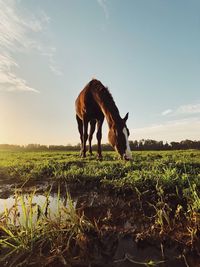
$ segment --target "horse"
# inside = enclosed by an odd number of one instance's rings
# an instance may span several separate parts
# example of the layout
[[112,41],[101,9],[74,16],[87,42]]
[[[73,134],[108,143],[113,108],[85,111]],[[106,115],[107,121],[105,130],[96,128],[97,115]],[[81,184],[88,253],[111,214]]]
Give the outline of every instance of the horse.
[[[109,126],[108,138],[109,142],[113,148],[117,151],[121,158],[125,160],[130,160],[132,157],[128,139],[129,131],[126,125],[126,122],[128,118],[128,112],[124,118],[120,117],[119,111],[109,90],[100,81],[96,79],[92,79],[84,88],[80,93],[75,101],[76,117],[78,128],[80,134],[81,146],[81,156],[86,158],[86,143],[89,138],[89,151],[92,156],[92,138],[97,124],[97,148],[98,158],[102,161],[102,151],[101,147],[102,131],[102,127],[105,117]],[[88,126],[90,123],[90,131],[88,136]]]

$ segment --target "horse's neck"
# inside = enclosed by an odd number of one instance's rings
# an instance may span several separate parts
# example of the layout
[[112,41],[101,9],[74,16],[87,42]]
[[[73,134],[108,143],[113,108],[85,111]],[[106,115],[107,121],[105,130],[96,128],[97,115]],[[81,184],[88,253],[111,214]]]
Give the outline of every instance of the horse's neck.
[[114,127],[120,122],[121,118],[119,114],[119,113],[118,109],[114,103],[112,104],[114,105],[109,106],[109,107],[104,104],[101,105],[102,112],[103,112],[106,118],[109,128],[113,128]]
[[101,83],[98,88],[93,91],[95,92],[93,95],[95,100],[98,104],[101,109],[101,110],[106,118],[109,128],[115,127],[117,125],[121,122],[121,118],[119,112],[119,111],[111,95],[104,86],[103,87]]

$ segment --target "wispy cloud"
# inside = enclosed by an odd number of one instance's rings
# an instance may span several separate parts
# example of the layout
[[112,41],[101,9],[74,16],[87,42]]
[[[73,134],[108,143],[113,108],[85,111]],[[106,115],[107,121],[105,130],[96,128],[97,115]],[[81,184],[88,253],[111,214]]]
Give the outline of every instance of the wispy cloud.
[[169,116],[182,115],[192,115],[200,113],[200,104],[198,103],[196,104],[192,104],[182,105],[177,108],[173,110],[172,109],[168,109],[162,112],[161,114],[164,116],[171,115]]
[[164,116],[168,115],[168,114],[172,113],[172,109],[166,109],[168,110],[164,110],[161,114]]
[[200,113],[200,104],[190,104],[186,105],[183,105],[177,108],[179,109],[175,110],[175,114],[195,114]]
[[171,121],[169,121],[165,123],[153,125],[142,128],[138,128],[131,130],[131,135],[130,140],[133,140],[138,139],[136,140],[145,139],[150,139],[168,141],[178,141],[186,139],[196,140],[200,140],[199,132],[200,134],[200,119],[198,118],[189,118],[191,119],[186,119]]
[[50,48],[43,50],[45,49],[41,49],[41,53],[42,55],[47,57],[49,62],[49,67],[52,72],[56,75],[61,76],[63,73],[62,72],[56,63],[54,57],[56,52],[56,48],[54,47],[48,47]]
[[[45,46],[37,40],[37,34],[43,31],[50,21],[50,18],[46,15],[44,11],[40,11],[36,16],[32,13],[26,14],[23,9],[23,13],[20,9],[20,2],[15,0],[0,0],[0,56],[0,78],[1,90],[12,91],[27,91],[38,92],[38,90],[30,86],[26,80],[16,74],[16,68],[20,68],[19,64],[15,58],[15,53],[19,53],[30,52],[34,49],[38,53],[47,57],[48,61],[49,68],[57,75],[61,73],[55,63],[54,56],[56,51]],[[45,53],[47,50],[51,51],[46,56]]]
[[107,5],[107,0],[97,0],[97,1],[99,5],[103,10],[105,17],[108,21],[109,18],[109,13]]
[[12,58],[8,55],[6,56],[0,55],[0,83],[2,88],[4,88],[8,91],[31,91],[36,93],[40,92],[39,91],[29,86],[25,80],[21,78],[14,74],[11,70],[12,67],[18,67],[17,63],[15,62],[13,58]]

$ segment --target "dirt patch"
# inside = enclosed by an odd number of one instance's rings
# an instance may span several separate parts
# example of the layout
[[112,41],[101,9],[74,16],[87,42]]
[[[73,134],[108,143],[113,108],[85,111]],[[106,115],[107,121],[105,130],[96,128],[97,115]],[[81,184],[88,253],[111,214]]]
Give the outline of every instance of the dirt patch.
[[[108,194],[101,194],[90,192],[87,196],[82,196],[77,202],[77,208],[87,216],[98,228],[98,240],[100,244],[99,252],[101,256],[101,262],[105,262],[103,266],[114,266],[118,267],[141,266],[166,266],[175,267],[190,266],[195,267],[200,266],[200,232],[196,232],[195,240],[192,240],[188,230],[189,225],[185,221],[175,225],[171,228],[167,225],[163,225],[163,228],[155,224],[155,212],[149,207],[148,211],[142,210],[141,206],[138,202],[137,197],[133,195],[126,198],[123,196],[111,196]],[[148,205],[143,205],[143,209],[148,208]],[[151,215],[149,218],[146,214]]]
[[[191,222],[184,217],[183,212],[176,213],[173,208],[167,213],[167,208],[159,203],[160,207],[160,211],[163,211],[162,217],[163,221],[159,222],[158,214],[154,206],[157,200],[153,199],[151,195],[141,197],[132,192],[125,194],[95,188],[95,190],[90,188],[80,188],[64,184],[61,190],[63,194],[69,190],[76,206],[77,212],[80,216],[84,215],[94,226],[93,230],[86,232],[81,244],[73,243],[71,266],[76,267],[85,266],[98,267],[96,266],[125,267],[156,266],[167,267],[200,267],[200,233],[197,221]],[[1,192],[6,199],[14,190],[13,186],[7,185]],[[65,263],[58,259],[47,265],[43,264],[40,266],[65,266]],[[46,191],[50,184],[37,184],[38,192]],[[23,192],[28,193],[33,189],[32,185],[23,188]],[[58,188],[54,183],[52,189],[52,193],[58,192]],[[176,207],[176,198],[172,203],[171,207]],[[194,216],[194,220],[199,219]],[[165,218],[166,214],[166,211],[168,218]]]

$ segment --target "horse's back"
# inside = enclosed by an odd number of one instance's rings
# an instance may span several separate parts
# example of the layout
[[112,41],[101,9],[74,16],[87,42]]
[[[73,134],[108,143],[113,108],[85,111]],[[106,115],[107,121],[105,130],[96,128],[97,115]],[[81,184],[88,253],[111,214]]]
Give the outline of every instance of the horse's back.
[[103,116],[104,116],[101,110],[101,108],[97,102],[97,98],[95,97],[98,93],[102,85],[101,82],[95,79],[93,79],[88,83],[80,93],[77,98],[75,102],[76,112],[80,119],[83,119],[83,117],[87,117],[89,121],[90,120],[94,119],[98,119]]

